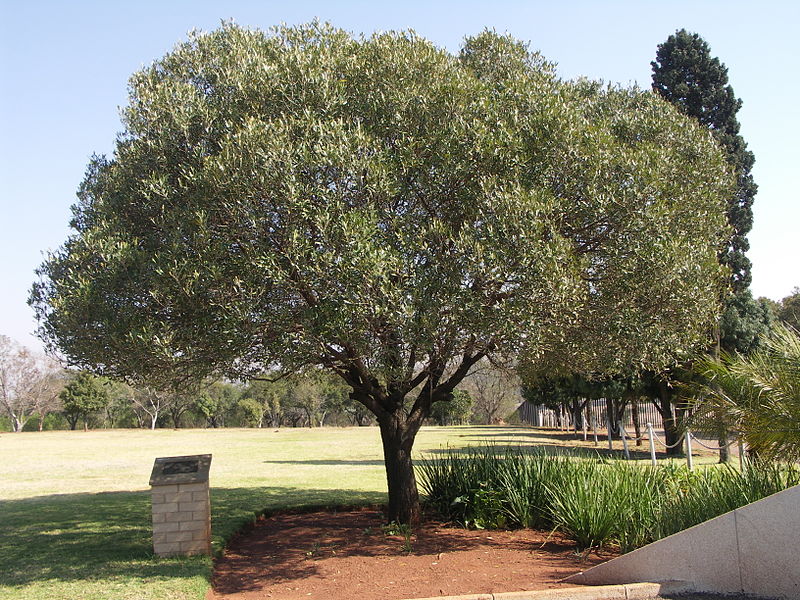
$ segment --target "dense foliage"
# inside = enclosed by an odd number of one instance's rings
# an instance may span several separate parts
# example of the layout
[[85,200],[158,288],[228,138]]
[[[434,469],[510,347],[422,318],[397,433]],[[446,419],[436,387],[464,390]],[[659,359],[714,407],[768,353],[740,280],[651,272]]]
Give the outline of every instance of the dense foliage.
[[728,200],[727,216],[732,229],[728,247],[721,261],[730,268],[733,291],[739,292],[748,288],[751,281],[751,264],[745,255],[750,246],[746,236],[752,226],[752,204],[757,190],[751,172],[755,159],[739,132],[740,126],[736,115],[742,104],[728,83],[727,67],[711,54],[708,44],[698,35],[681,29],[658,47],[656,59],[652,64],[654,90],[668,101],[709,129],[724,149],[728,160],[735,170],[737,177],[736,191]]
[[483,528],[514,527],[558,528],[585,549],[611,543],[628,551],[800,483],[800,468],[778,463],[754,462],[743,472],[727,466],[712,467],[696,472],[671,464],[653,467],[589,455],[583,458],[544,451],[526,453],[521,450],[486,447],[465,451],[452,450],[418,463],[421,486],[431,507],[447,519],[469,527]]
[[800,336],[797,331],[777,324],[759,349],[748,356],[723,354],[719,359],[709,358],[696,365],[696,371],[704,377],[704,383],[693,387],[696,400],[690,425],[698,429],[712,430],[721,421],[744,440],[752,453],[766,459],[781,460],[800,460]]
[[415,435],[436,402],[445,402],[477,361],[494,354],[524,352],[528,360],[612,366],[632,362],[656,366],[694,344],[716,315],[722,276],[715,256],[727,237],[723,206],[731,185],[723,157],[709,135],[651,93],[558,81],[551,65],[513,39],[488,33],[469,39],[456,57],[411,33],[381,33],[361,40],[326,25],[315,24],[263,33],[228,25],[208,34],[199,34],[132,78],[122,133],[111,158],[98,157],[90,164],[72,220],[74,235],[44,263],[30,299],[42,323],[40,335],[77,365],[110,375],[180,384],[213,376],[246,379],[277,366],[291,370],[320,365],[342,378],[353,397],[376,416],[383,437],[389,490],[389,518],[408,522],[417,516],[417,495],[410,455]]

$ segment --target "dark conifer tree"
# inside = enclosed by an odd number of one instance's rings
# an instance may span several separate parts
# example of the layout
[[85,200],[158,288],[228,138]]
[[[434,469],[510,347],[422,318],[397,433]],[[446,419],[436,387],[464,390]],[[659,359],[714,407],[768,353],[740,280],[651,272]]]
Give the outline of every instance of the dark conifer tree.
[[738,293],[749,287],[751,280],[751,263],[745,254],[749,247],[747,235],[752,226],[752,206],[757,187],[751,174],[754,161],[754,156],[739,133],[740,127],[736,115],[742,104],[728,83],[727,67],[711,54],[709,46],[700,36],[682,29],[669,37],[666,42],[658,46],[656,60],[651,63],[653,70],[653,89],[687,115],[693,117],[710,129],[726,152],[730,163],[736,171],[738,180],[736,194],[729,200],[728,220],[733,230],[729,245],[721,257],[721,262],[731,268],[733,292]]
[[753,298],[749,290],[751,279],[751,263],[745,254],[749,247],[747,236],[753,221],[752,207],[757,188],[751,173],[755,157],[740,134],[740,125],[736,116],[742,104],[729,84],[727,68],[718,58],[712,56],[708,44],[697,34],[681,29],[657,47],[656,61],[652,62],[654,91],[708,128],[726,152],[729,162],[737,174],[737,188],[728,205],[727,218],[732,230],[728,245],[720,254],[720,262],[731,269],[731,293],[724,301],[720,335],[722,347],[728,351],[748,352],[755,348],[761,334],[765,332],[769,324],[768,316]]

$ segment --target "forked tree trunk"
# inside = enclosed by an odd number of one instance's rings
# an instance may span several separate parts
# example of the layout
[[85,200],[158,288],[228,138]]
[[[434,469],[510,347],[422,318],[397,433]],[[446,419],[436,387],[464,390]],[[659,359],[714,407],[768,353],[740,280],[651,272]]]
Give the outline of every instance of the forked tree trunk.
[[387,477],[389,504],[388,509],[388,521],[416,525],[420,520],[419,497],[411,456],[412,448],[416,433],[405,424],[403,417],[395,413],[381,419],[379,423],[384,453],[384,458]]

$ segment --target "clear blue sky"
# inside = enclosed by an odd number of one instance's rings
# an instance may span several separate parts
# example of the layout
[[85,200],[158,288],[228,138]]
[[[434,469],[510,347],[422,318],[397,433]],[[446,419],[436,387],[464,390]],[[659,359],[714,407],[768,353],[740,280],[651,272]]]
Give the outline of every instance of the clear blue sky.
[[797,28],[800,24],[800,4],[791,0],[737,1],[589,1],[449,2],[397,0],[393,3],[344,1],[239,1],[215,2],[176,0],[117,2],[107,0],[46,2],[0,0],[0,258],[0,332],[38,350],[38,341],[30,335],[36,326],[25,299],[44,251],[56,249],[68,235],[69,209],[91,154],[110,153],[120,125],[118,109],[126,103],[126,82],[133,72],[165,54],[192,29],[211,30],[227,19],[252,28],[305,22],[317,17],[354,32],[411,28],[441,46],[456,52],[463,37],[489,27],[525,40],[558,65],[563,78],[582,76],[648,87],[656,46],[681,27],[700,34],[729,70],[730,83],[744,104],[739,113],[742,133],[756,157],[754,175],[760,189],[754,207],[755,224],[750,236],[754,295],[780,299],[800,284],[800,254],[795,248],[799,220],[800,134]]

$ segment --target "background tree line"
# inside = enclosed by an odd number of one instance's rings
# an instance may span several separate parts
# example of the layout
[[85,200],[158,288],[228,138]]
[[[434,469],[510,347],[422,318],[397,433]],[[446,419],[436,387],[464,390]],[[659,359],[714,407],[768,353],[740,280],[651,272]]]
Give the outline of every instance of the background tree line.
[[[0,384],[3,413],[0,417],[0,431],[113,428],[185,428],[252,427],[261,428],[375,425],[374,416],[361,404],[352,399],[348,389],[338,378],[319,370],[312,370],[286,377],[274,372],[248,382],[209,381],[187,388],[172,391],[132,385],[83,371],[63,369],[57,361],[36,355],[5,337],[0,335]],[[428,423],[440,425],[493,424],[508,420],[522,400],[520,384],[515,375],[486,363],[481,365],[454,393],[452,401],[435,403]]]

